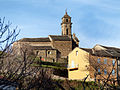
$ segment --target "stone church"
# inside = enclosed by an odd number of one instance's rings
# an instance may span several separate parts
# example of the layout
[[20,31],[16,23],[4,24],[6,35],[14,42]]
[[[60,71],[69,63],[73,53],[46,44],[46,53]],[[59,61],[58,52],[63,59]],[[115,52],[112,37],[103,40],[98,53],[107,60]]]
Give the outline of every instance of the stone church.
[[72,29],[71,31],[72,25],[71,18],[67,13],[67,11],[66,11],[64,16],[62,18],[61,28],[62,30],[62,35],[48,35],[48,37],[36,38],[24,38],[19,40],[14,43],[14,45],[17,45],[21,43],[26,43],[28,44],[33,48],[34,52],[38,53],[38,57],[42,60],[44,61],[55,62],[67,62],[67,57],[68,55],[74,48],[79,46],[79,41],[77,37],[76,37],[74,33],[72,35]]

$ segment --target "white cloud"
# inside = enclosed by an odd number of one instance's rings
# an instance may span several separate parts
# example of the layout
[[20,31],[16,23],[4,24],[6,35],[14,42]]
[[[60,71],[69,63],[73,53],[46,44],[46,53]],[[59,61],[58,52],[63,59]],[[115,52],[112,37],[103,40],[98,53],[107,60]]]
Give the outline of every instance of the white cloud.
[[[72,14],[73,30],[73,32],[76,32],[78,37],[80,40],[80,46],[85,47],[91,47],[95,45],[96,44],[111,45],[115,46],[119,46],[120,43],[118,38],[120,38],[120,36],[116,34],[120,33],[119,28],[120,30],[120,12],[119,14],[120,8],[120,1],[118,0],[6,0],[10,2],[7,2],[8,5],[12,5],[13,7],[10,6],[7,8],[5,0],[0,0],[0,2],[3,1],[6,7],[4,11],[5,13],[1,13],[1,15],[7,15],[13,19],[12,21],[17,22],[17,23],[23,31],[21,31],[21,37],[24,37],[24,35],[33,37],[34,36],[38,37],[43,34],[40,34],[43,32],[47,35],[55,33],[56,34],[60,34],[61,32],[61,30],[59,30],[60,33],[57,32],[58,29],[62,29],[60,27],[61,18],[64,13],[64,11],[67,7],[70,15]],[[97,30],[103,29],[106,31],[103,32],[102,33],[110,35],[110,37],[98,37],[96,40],[96,36],[92,36],[88,29],[96,29],[95,32],[97,32]],[[86,23],[86,27],[81,28],[84,22],[85,25]],[[15,3],[16,4],[9,4],[11,1]],[[86,30],[87,34],[82,31]],[[106,30],[105,30],[104,27],[104,25],[106,25],[108,26],[105,26]],[[36,30],[40,30],[39,33],[37,33],[38,31]],[[8,13],[8,11],[10,8],[10,12]],[[92,17],[91,18],[89,14],[91,14]],[[90,24],[93,22],[95,22],[94,24]],[[84,21],[79,21],[82,19]],[[105,24],[101,24],[102,22]],[[87,28],[87,26],[89,27],[91,28]],[[97,26],[94,28],[92,27]],[[12,11],[13,9],[13,12],[11,12]],[[59,20],[58,22],[56,21]],[[33,23],[35,24],[30,24]],[[28,32],[29,29],[29,34]],[[17,6],[17,10],[16,8]],[[2,12],[2,8],[1,11]]]

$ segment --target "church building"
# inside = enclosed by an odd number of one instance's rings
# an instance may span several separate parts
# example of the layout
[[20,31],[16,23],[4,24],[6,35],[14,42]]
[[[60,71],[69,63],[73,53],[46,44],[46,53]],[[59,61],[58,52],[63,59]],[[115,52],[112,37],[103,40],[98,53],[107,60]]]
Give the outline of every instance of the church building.
[[44,61],[55,62],[67,62],[67,57],[70,52],[76,47],[79,47],[79,41],[77,37],[76,37],[74,33],[72,35],[72,25],[71,18],[67,13],[67,11],[66,11],[64,16],[62,18],[61,28],[62,32],[61,30],[62,34],[60,35],[48,35],[48,37],[36,38],[23,38],[17,41],[12,45],[15,45],[21,47],[22,47],[22,44],[26,44],[25,43],[31,46],[36,54],[37,53],[38,53],[38,57],[42,60]]

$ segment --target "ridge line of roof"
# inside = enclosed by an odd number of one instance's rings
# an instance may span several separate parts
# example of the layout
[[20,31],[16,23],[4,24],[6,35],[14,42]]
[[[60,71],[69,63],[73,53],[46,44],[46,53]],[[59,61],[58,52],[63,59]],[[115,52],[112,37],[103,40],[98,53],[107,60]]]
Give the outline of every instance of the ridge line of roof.
[[120,49],[119,47],[116,47],[112,46],[114,47],[110,46],[106,46],[105,44],[105,46],[103,45],[97,44],[93,47],[98,46],[100,46],[106,48],[113,48]]

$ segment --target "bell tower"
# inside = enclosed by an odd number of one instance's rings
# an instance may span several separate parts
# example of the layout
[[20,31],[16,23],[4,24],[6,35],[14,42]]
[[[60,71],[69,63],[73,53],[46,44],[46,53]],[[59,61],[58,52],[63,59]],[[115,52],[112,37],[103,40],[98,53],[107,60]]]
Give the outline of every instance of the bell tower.
[[72,27],[71,18],[67,13],[67,9],[65,12],[65,14],[62,18],[61,29],[62,27],[62,35],[65,36],[69,36],[71,39],[72,35],[71,28]]

